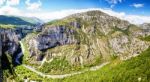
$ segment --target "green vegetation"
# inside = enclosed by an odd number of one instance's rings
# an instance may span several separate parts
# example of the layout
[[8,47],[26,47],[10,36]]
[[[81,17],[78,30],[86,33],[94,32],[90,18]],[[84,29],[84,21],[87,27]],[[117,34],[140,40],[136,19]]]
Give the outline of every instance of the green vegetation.
[[65,72],[70,71],[71,66],[69,65],[68,61],[65,60],[65,58],[54,58],[52,62],[49,63],[45,62],[43,66],[41,67],[43,68],[38,69],[41,71],[45,73],[50,73],[54,74],[67,73]]
[[9,24],[5,25],[4,24],[0,24],[0,28],[9,29],[13,29],[17,27],[14,25]]
[[20,40],[21,47],[23,51],[24,56],[23,57],[23,63],[27,63],[27,61],[29,57],[30,52],[29,51],[27,46],[28,46],[24,40],[22,40],[21,42]]
[[128,28],[124,30],[120,29],[122,28],[115,27],[114,30],[114,32],[119,31],[120,31],[125,34],[128,35],[129,35],[130,31],[129,33],[129,28]]
[[45,25],[54,25],[52,26],[59,25],[65,25],[70,22],[73,21],[75,21],[75,19],[71,18],[67,19],[59,20],[54,20],[50,22],[49,22]]
[[17,75],[17,77],[15,79],[16,82],[24,82],[25,79],[28,79],[30,81],[45,82],[50,82],[54,80],[52,79],[50,79],[44,78],[31,71],[30,70],[25,68],[26,67],[21,66],[17,66],[15,69],[15,71]]
[[150,34],[149,36],[143,37],[141,35],[140,39],[144,41],[150,41]]

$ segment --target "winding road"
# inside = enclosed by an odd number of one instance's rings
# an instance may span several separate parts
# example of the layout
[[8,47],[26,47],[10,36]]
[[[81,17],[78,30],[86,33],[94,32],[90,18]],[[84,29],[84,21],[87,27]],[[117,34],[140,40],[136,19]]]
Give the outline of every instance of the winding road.
[[71,76],[79,74],[84,73],[88,71],[95,71],[108,64],[110,63],[108,62],[104,63],[102,63],[102,64],[98,66],[94,66],[88,69],[78,72],[68,74],[58,75],[51,75],[45,74],[41,72],[36,70],[32,67],[27,65],[23,65],[24,67],[39,75],[43,77],[45,77],[54,79],[58,78],[56,79],[60,78],[59,79]]

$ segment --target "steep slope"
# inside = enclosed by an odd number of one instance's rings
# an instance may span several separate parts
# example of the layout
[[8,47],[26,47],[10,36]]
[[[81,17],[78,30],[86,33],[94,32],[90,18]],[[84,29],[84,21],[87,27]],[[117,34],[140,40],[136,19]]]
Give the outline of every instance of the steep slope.
[[125,60],[138,55],[149,47],[149,42],[140,40],[138,36],[143,36],[144,34],[142,29],[126,21],[118,19],[118,18],[110,16],[100,11],[87,11],[89,12],[75,14],[67,17],[60,20],[53,21],[44,25],[43,28],[42,32],[34,33],[27,35],[22,41],[23,46],[24,44],[24,56],[25,54],[24,61],[25,63],[34,67],[38,70],[45,73],[56,74],[68,73],[72,71],[76,71],[79,70],[99,64],[103,62],[111,61],[116,58],[118,58],[122,60]]

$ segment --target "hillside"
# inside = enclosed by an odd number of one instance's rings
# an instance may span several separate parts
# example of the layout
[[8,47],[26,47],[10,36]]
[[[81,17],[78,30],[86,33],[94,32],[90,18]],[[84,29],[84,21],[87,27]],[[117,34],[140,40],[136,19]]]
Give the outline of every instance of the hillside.
[[[75,14],[64,18],[60,20],[53,21],[44,25],[43,28],[42,32],[37,33],[35,34],[33,33],[22,40],[22,44],[27,46],[23,47],[25,48],[24,56],[25,54],[25,63],[32,66],[36,69],[47,74],[61,74],[68,73],[80,70],[106,62],[114,60],[116,58],[118,58],[122,60],[130,59],[130,58],[138,55],[149,47],[149,42],[143,41],[138,37],[140,36],[144,36],[145,33],[143,32],[141,28],[126,21],[118,19],[118,18],[110,16],[100,11],[90,11],[88,12]],[[62,64],[59,66],[60,62]]]

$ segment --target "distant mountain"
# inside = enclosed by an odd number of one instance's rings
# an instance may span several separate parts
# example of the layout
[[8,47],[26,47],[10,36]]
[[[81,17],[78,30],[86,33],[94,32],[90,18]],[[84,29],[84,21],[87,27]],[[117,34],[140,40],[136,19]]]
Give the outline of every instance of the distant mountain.
[[28,17],[18,17],[20,16],[16,17],[18,16],[12,16],[0,15],[0,24],[5,24],[18,25],[35,25],[43,22],[39,19],[34,17],[35,18],[31,17],[32,18]]
[[29,22],[33,24],[38,24],[45,23],[43,21],[35,17],[18,17],[25,21]]

